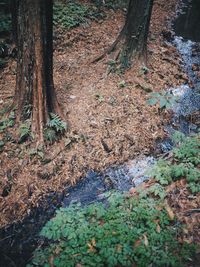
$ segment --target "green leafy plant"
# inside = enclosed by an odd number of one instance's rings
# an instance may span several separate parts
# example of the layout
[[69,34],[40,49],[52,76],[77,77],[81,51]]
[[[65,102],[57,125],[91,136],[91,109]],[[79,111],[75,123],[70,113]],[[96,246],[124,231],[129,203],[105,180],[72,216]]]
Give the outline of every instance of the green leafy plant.
[[108,67],[108,71],[109,73],[113,73],[117,71],[117,61],[113,60],[109,60],[107,63]]
[[31,104],[28,104],[24,105],[22,113],[23,115],[24,120],[30,119],[31,118],[32,110],[32,105]]
[[15,122],[15,114],[13,110],[8,116],[4,116],[0,121],[0,132],[3,132],[6,128],[11,127],[13,127]]
[[38,156],[42,161],[44,158],[44,148],[41,144],[41,146],[36,147],[38,148],[33,148],[29,150],[29,154],[31,158],[35,156]]
[[99,103],[105,102],[104,101],[104,97],[100,94],[99,93],[95,94],[96,101],[97,99]]
[[[200,142],[199,135],[196,136],[184,137],[181,135],[179,139],[179,145],[173,149],[173,161],[165,160],[159,160],[155,166],[151,169],[150,175],[154,177],[162,185],[166,185],[172,182],[185,177],[188,183],[188,186],[192,193],[196,193],[200,192],[200,172],[199,168],[200,160]],[[177,141],[177,136],[176,139]]]
[[24,140],[28,140],[26,139],[31,136],[31,120],[29,119],[25,121],[20,125],[19,130],[19,141],[20,143],[26,141]]
[[121,88],[125,88],[127,85],[127,84],[125,80],[121,80],[123,81],[120,81],[118,85],[120,89]]
[[49,114],[50,118],[47,123],[47,127],[54,129],[57,133],[63,133],[67,128],[67,123],[60,118],[59,115],[52,113]]
[[44,130],[44,136],[45,140],[49,142],[51,144],[58,140],[59,136],[63,135],[64,133],[67,129],[67,123],[60,118],[59,115],[52,113],[49,114],[49,119],[46,126],[47,126]]
[[[137,265],[138,267],[155,266],[184,266],[185,261],[191,256],[194,250],[186,244],[180,245],[175,238],[176,234],[175,227],[171,226],[170,219],[163,205],[160,201],[150,198],[148,199],[128,197],[119,193],[113,193],[108,200],[109,203],[107,208],[102,204],[99,203],[83,207],[79,205],[72,205],[67,208],[61,208],[53,219],[49,221],[42,230],[41,235],[51,241],[48,246],[45,246],[36,250],[32,262],[29,266],[50,266],[49,260],[51,257],[51,264],[57,267],[70,266],[132,266]],[[184,248],[184,254],[182,253]]]
[[178,145],[183,142],[184,142],[185,138],[185,136],[182,132],[176,131],[175,131],[172,137],[172,141],[177,145]]
[[141,69],[141,73],[143,74],[147,74],[149,71],[149,69],[145,66],[144,65]]
[[117,105],[117,101],[116,97],[112,96],[109,98],[109,104],[112,106],[116,106]]
[[161,110],[165,109],[169,109],[176,103],[177,99],[177,97],[172,94],[172,93],[168,91],[164,91],[160,93],[154,92],[150,93],[150,98],[147,100],[147,104],[151,106],[158,104]]
[[44,136],[45,140],[49,142],[51,144],[53,144],[58,138],[58,137],[55,130],[51,128],[45,128],[44,132]]
[[140,189],[140,188],[136,190],[140,193],[140,197],[145,198],[151,196],[149,197],[153,196],[159,198],[163,200],[166,196],[166,192],[164,186],[163,187],[160,183],[156,183],[154,184],[145,190],[144,189]]
[[77,1],[68,1],[70,2],[64,4],[58,1],[54,3],[54,25],[64,28],[70,29],[74,27],[78,26],[83,23],[87,23],[89,18],[90,19],[95,19],[104,15],[98,11],[96,7],[92,5],[88,5],[81,3]]

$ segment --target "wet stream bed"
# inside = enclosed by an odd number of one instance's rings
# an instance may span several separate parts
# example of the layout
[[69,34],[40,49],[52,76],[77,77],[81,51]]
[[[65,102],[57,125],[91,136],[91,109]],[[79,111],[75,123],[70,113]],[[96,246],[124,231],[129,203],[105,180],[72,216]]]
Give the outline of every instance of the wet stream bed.
[[[62,194],[53,192],[42,201],[37,208],[33,209],[27,217],[20,223],[11,225],[5,228],[0,230],[0,266],[25,266],[30,259],[35,248],[39,242],[38,234],[44,225],[54,214],[56,209],[62,206],[67,207],[71,202],[76,203],[80,202],[84,205],[99,201],[104,201],[107,195],[105,193],[111,190],[127,191],[131,188],[137,186],[149,178],[146,174],[156,161],[156,159],[153,155],[145,156],[141,156],[122,165],[118,166],[112,166],[102,172],[89,171],[87,175],[75,186],[64,190]],[[188,1],[184,1],[182,9],[178,14],[173,26],[175,35],[170,44],[175,46],[181,55],[183,61],[183,65],[191,83],[183,84],[176,88],[168,88],[172,93],[178,97],[178,102],[173,108],[174,114],[170,125],[166,125],[166,130],[168,133],[168,138],[162,141],[159,145],[160,151],[165,152],[170,151],[173,147],[173,143],[171,137],[175,131],[179,131],[187,135],[193,133],[197,132],[200,121],[200,116],[199,114],[200,106],[200,26],[200,0]]]

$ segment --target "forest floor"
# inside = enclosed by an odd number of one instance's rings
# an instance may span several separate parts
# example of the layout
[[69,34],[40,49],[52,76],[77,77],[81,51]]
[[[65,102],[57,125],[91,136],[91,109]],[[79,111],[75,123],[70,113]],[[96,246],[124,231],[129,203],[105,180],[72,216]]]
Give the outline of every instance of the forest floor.
[[[21,144],[14,142],[7,142],[0,156],[0,226],[2,227],[24,218],[32,208],[38,205],[40,199],[49,192],[62,191],[64,187],[74,184],[90,170],[104,170],[107,166],[122,163],[139,155],[148,155],[155,152],[156,143],[166,136],[164,125],[171,115],[167,112],[159,113],[158,107],[149,107],[146,102],[149,91],[159,91],[185,83],[188,79],[181,66],[181,59],[175,48],[166,41],[163,36],[169,29],[171,19],[175,16],[176,0],[156,0],[154,7],[150,30],[148,48],[148,73],[143,72],[143,65],[136,64],[124,74],[113,73],[109,71],[110,66],[108,57],[94,64],[90,62],[103,52],[113,43],[123,26],[125,13],[121,11],[106,10],[107,18],[96,21],[90,21],[90,25],[83,25],[69,31],[59,29],[55,30],[54,73],[54,82],[59,102],[66,114],[69,130],[61,140],[52,145],[47,146],[44,155],[34,154],[32,145],[28,142]],[[12,102],[15,85],[16,62],[10,59],[9,63],[0,73],[0,108]],[[187,200],[188,192],[184,189],[178,193],[182,205],[178,205],[177,214],[181,214],[186,207],[196,206],[196,201]],[[0,133],[0,139],[5,138],[5,133]],[[8,131],[12,134],[16,129],[15,127]],[[174,194],[172,201],[178,201]],[[4,194],[7,187],[8,194]]]

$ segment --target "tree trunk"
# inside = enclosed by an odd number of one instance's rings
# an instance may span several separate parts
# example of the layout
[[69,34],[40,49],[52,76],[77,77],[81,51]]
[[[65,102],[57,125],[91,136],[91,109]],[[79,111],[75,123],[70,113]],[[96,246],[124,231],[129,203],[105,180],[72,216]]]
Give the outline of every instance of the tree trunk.
[[138,60],[136,59],[141,59],[146,62],[147,48],[147,40],[153,4],[153,0],[130,0],[129,2],[128,9],[124,26],[121,31],[115,42],[111,46],[103,55],[94,60],[94,62],[103,58],[107,54],[114,52],[115,56],[115,59],[118,59],[121,66],[124,69],[130,66],[133,59]]
[[28,119],[31,115],[32,123],[32,132],[34,136],[39,142],[43,142],[43,129],[48,117],[48,113],[51,112],[61,115],[61,112],[56,97],[53,84],[53,42],[52,38],[53,22],[53,0],[20,0],[18,3],[17,22],[18,20],[17,31],[17,45],[18,49],[17,72],[15,98],[15,103],[18,112],[17,117],[18,121]]

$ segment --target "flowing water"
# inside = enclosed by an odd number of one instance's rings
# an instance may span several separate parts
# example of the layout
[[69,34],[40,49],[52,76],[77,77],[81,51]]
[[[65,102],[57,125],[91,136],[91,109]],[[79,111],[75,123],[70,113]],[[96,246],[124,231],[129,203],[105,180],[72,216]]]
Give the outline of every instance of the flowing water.
[[[99,201],[103,201],[108,197],[106,193],[113,189],[120,191],[127,191],[131,188],[137,186],[149,178],[147,174],[148,170],[155,164],[156,160],[153,156],[141,156],[137,158],[119,166],[112,166],[101,172],[89,171],[87,175],[75,186],[64,190],[62,194],[52,193],[44,200],[45,206],[41,202],[41,207],[32,211],[28,217],[22,222],[0,230],[0,249],[3,254],[0,257],[0,266],[18,266],[22,267],[26,265],[31,256],[32,252],[39,242],[38,234],[43,226],[53,215],[56,209],[61,205],[65,207],[72,203],[80,202],[84,205]],[[174,115],[170,124],[165,126],[169,137],[160,143],[160,147],[163,152],[170,151],[173,147],[173,143],[171,139],[172,134],[177,130],[186,134],[197,131],[197,125],[190,120],[192,114],[200,110],[200,46],[198,42],[200,42],[200,0],[184,0],[182,7],[179,11],[177,18],[174,23],[173,27],[175,32],[175,36],[172,44],[176,46],[183,59],[183,66],[190,80],[190,84],[183,84],[176,88],[168,88],[174,95],[178,96],[178,100],[177,104],[173,106]]]

